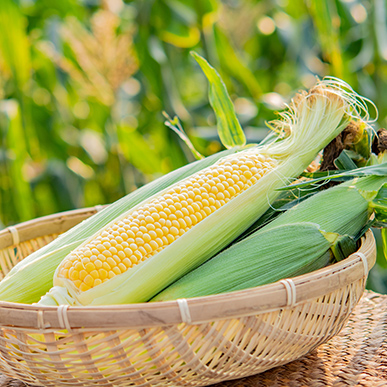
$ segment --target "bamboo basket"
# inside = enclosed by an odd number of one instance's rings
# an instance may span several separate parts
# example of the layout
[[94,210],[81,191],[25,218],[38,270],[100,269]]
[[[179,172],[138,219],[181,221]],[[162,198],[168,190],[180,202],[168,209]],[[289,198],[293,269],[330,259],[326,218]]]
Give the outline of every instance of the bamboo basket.
[[[376,259],[376,247],[372,232],[368,231],[358,251],[343,261],[315,272],[271,284],[237,292],[177,301],[96,307],[45,307],[5,302],[0,302],[0,372],[34,386],[206,386],[217,382],[249,376],[295,360],[327,341],[340,331],[363,293],[367,276]],[[40,218],[0,231],[0,254],[1,278],[20,260],[52,240],[58,235],[96,212],[96,209],[82,209]]]

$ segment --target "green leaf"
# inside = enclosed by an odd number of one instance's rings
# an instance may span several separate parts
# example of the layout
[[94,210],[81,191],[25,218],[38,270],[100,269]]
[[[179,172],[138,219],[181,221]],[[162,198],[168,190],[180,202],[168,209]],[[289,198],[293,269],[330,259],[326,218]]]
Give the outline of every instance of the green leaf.
[[378,50],[381,57],[385,60],[387,59],[387,43],[385,38],[387,31],[387,25],[386,21],[387,9],[385,1],[381,0],[376,0],[374,3],[375,10],[374,13],[374,19],[373,23],[375,27],[375,31]]
[[4,122],[5,126],[3,129],[6,133],[6,145],[11,155],[7,161],[9,174],[12,181],[12,185],[10,190],[13,197],[13,201],[17,203],[15,210],[19,219],[23,221],[31,219],[35,216],[33,202],[33,195],[30,184],[26,180],[23,174],[24,167],[29,157],[23,129],[20,107],[17,101],[9,99],[0,102],[0,112],[5,118]]
[[348,235],[344,235],[338,237],[333,245],[332,244],[331,250],[337,262],[338,262],[346,258],[350,255],[356,251],[356,242],[354,238]]
[[25,21],[15,1],[11,0],[2,0],[0,8],[0,53],[12,72],[15,80],[20,88],[26,83],[30,76],[31,67],[30,58],[30,52],[28,40],[25,29]]
[[120,146],[121,149],[126,159],[130,161],[130,163],[145,174],[160,173],[162,172],[161,164],[158,156],[155,151],[148,142],[145,136],[143,136],[137,131],[123,124],[117,126],[117,130]]
[[231,100],[224,83],[215,69],[202,57],[195,52],[191,52],[192,55],[201,67],[210,84],[209,93],[209,97],[210,103],[214,110],[217,120],[218,133],[221,141],[224,146],[229,149],[236,146],[244,146],[246,143],[246,139],[242,128],[237,118],[232,101]]
[[387,176],[387,162],[381,164],[363,167],[347,171],[343,170],[334,171],[318,172],[310,174],[308,172],[302,175],[306,177],[311,178],[311,180],[305,181],[298,183],[279,188],[278,190],[286,190],[296,188],[303,188],[323,181],[336,179],[340,181],[350,179],[356,177],[373,176]]
[[331,73],[340,78],[343,77],[344,70],[343,53],[341,49],[340,34],[339,25],[336,21],[339,17],[337,8],[335,2],[330,0],[313,0],[307,3],[311,15],[316,29],[318,39],[319,39],[322,51],[323,58],[331,65]]
[[372,201],[371,205],[375,212],[375,227],[380,227],[384,228],[387,227],[387,186],[383,186],[379,191],[375,198]]
[[387,228],[383,228],[381,231],[381,235],[383,250],[384,256],[386,259],[387,261]]
[[352,170],[357,168],[357,166],[353,161],[349,155],[347,150],[343,150],[338,157],[334,162],[335,166],[340,170]]
[[263,93],[260,85],[256,77],[250,68],[244,63],[239,54],[235,50],[232,45],[229,36],[223,31],[215,27],[214,32],[216,43],[217,51],[222,64],[231,74],[243,84],[250,93],[254,99],[260,99]]
[[186,145],[190,150],[194,156],[197,160],[203,159],[205,157],[198,151],[197,151],[182,127],[179,120],[177,116],[176,116],[172,119],[166,112],[162,112],[166,120],[164,124],[175,132]]

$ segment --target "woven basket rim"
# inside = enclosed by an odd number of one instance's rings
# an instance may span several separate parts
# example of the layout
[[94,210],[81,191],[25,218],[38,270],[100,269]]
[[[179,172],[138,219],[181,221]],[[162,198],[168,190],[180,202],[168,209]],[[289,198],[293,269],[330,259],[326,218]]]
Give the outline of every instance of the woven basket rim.
[[[184,322],[193,324],[209,322],[227,318],[241,317],[270,312],[303,303],[311,299],[323,296],[367,276],[370,268],[374,265],[376,258],[376,244],[372,231],[368,230],[366,234],[362,239],[359,250],[342,261],[316,271],[292,278],[290,282],[294,293],[289,293],[289,287],[280,282],[273,283],[239,291],[195,298],[184,300],[184,312],[179,301],[169,301],[120,305],[98,306],[76,306],[65,309],[67,322],[64,326],[62,314],[63,307],[33,305],[0,301],[0,326],[8,326],[16,328],[47,329],[81,328],[105,330],[123,328],[128,329],[172,325]],[[20,229],[25,230],[42,222],[46,224],[66,217],[85,218],[96,212],[95,207],[81,210],[69,211],[38,218],[15,226]],[[0,232],[0,244],[8,244],[10,231],[6,229]],[[366,258],[366,266],[360,255]],[[9,246],[13,245],[10,239]],[[189,319],[186,315],[187,310]]]
[[[44,235],[49,235],[61,233],[66,231],[74,225],[87,218],[95,214],[95,213],[108,206],[109,205],[95,205],[97,206],[79,209],[64,211],[36,218],[10,226],[0,230],[0,248],[4,248],[12,246],[14,243],[14,239],[11,229],[17,230],[18,238],[19,243]],[[42,235],[41,231],[47,232]]]

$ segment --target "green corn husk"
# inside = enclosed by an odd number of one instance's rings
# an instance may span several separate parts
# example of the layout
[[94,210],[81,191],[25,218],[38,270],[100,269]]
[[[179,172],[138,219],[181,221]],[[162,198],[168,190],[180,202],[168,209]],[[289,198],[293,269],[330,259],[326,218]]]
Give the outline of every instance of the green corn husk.
[[241,149],[233,148],[216,154],[182,167],[165,175],[118,200],[102,210],[69,230],[47,245],[27,257],[13,268],[0,283],[0,300],[4,301],[24,303],[35,303],[53,286],[53,275],[58,265],[67,255],[100,229],[137,204],[190,175],[213,164],[224,156],[234,153]]
[[[278,166],[261,178],[258,182],[210,215],[158,253],[124,272],[95,287],[83,292],[76,288],[71,281],[57,275],[58,269],[54,275],[54,287],[41,299],[40,304],[47,305],[65,304],[76,305],[104,305],[147,301],[167,286],[204,262],[224,248],[245,230],[253,224],[256,219],[264,213],[279,194],[278,188],[282,186],[287,179],[297,177],[314,159],[319,151],[345,128],[349,121],[351,115],[356,114],[356,101],[354,94],[342,89],[342,84],[329,80],[319,82],[309,93],[303,92],[297,95],[291,104],[290,111],[281,114],[282,120],[277,121],[276,128],[283,134],[283,139],[257,149],[261,153],[278,160]],[[139,208],[135,207],[123,216],[123,218]]]
[[152,299],[152,301],[161,301],[202,296],[249,288],[277,281],[281,279],[305,273],[325,266],[329,261],[328,252],[340,239],[339,235],[346,235],[353,240],[357,239],[373,211],[373,201],[387,183],[387,176],[368,176],[336,186],[312,196],[286,212],[253,234],[233,245],[165,289]]
[[259,233],[259,237],[250,237],[228,249],[171,285],[150,301],[162,301],[195,297],[239,290],[277,281],[283,278],[292,277],[296,273],[304,273],[313,263],[313,268],[319,268],[327,264],[331,258],[330,249],[340,234],[322,232],[317,224],[305,222],[279,226],[269,231],[263,231]]

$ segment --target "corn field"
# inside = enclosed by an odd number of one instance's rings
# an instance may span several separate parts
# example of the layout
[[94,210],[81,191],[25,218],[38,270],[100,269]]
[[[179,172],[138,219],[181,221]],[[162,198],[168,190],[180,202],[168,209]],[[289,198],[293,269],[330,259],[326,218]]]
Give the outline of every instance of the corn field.
[[[343,79],[361,94],[374,101],[379,111],[375,127],[387,127],[387,0],[158,0],[63,0],[54,2],[46,0],[0,0],[0,228],[48,214],[112,202],[150,181],[195,159],[185,143],[164,123],[166,114],[179,117],[182,126],[196,149],[206,157],[222,149],[216,132],[216,120],[208,100],[207,81],[190,54],[192,49],[204,56],[221,73],[249,142],[258,142],[268,133],[266,122],[273,119],[299,88],[310,88],[318,77],[329,75]],[[387,263],[382,255],[370,276],[369,287],[387,294]]]

